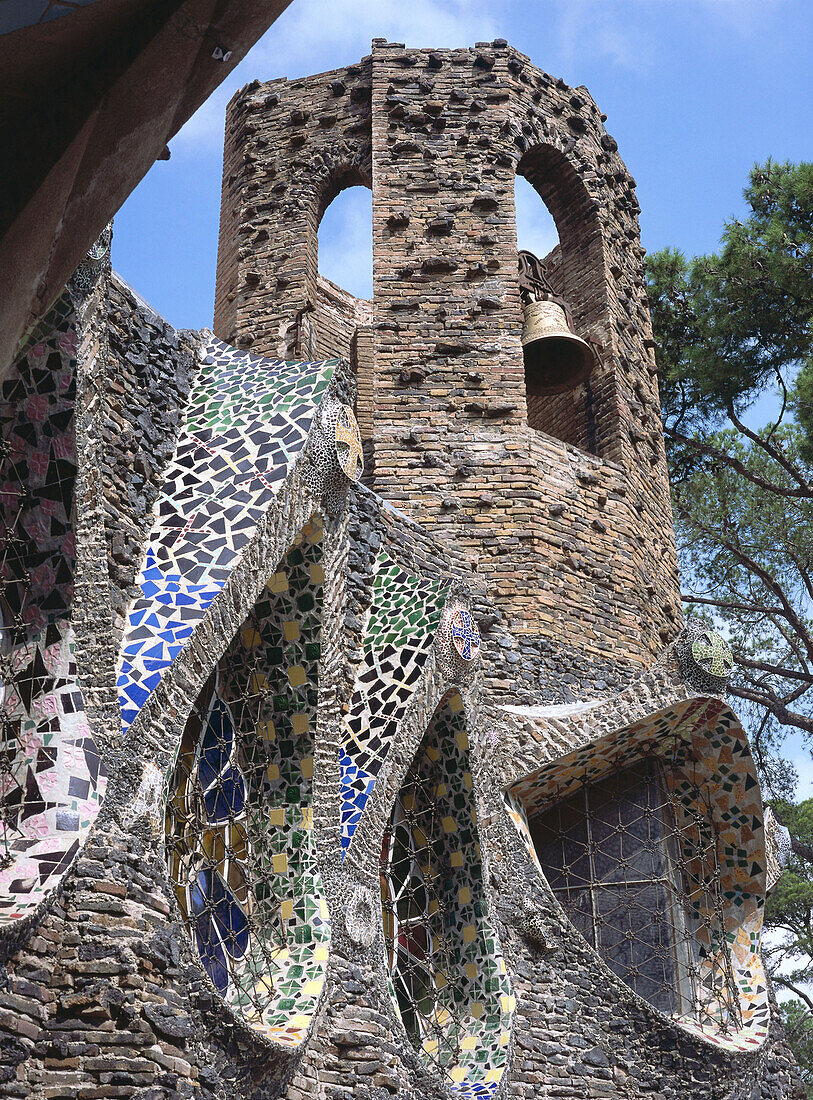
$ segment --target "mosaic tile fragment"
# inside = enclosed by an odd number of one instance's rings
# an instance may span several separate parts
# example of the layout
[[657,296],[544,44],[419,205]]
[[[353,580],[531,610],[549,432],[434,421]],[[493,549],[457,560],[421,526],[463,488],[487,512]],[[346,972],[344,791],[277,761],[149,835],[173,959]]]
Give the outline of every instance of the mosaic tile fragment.
[[350,843],[407,706],[415,690],[434,640],[449,582],[417,577],[405,572],[383,550],[377,558],[372,603],[366,625],[363,654],[343,731],[343,741],[340,757],[342,797],[341,832],[343,853]]

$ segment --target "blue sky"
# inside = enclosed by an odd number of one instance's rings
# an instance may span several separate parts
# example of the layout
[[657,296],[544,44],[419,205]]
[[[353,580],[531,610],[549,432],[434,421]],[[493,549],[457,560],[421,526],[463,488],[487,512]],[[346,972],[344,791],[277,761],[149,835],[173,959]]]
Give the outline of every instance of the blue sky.
[[[811,160],[813,3],[806,0],[414,0],[296,0],[170,144],[171,160],[157,162],[117,215],[114,225],[113,262],[124,278],[176,327],[211,326],[219,211],[224,105],[237,89],[254,78],[297,77],[352,63],[369,52],[371,39],[379,36],[417,47],[454,47],[504,37],[544,70],[574,85],[586,85],[608,118],[607,125],[638,185],[643,244],[650,251],[670,244],[692,255],[715,249],[725,219],[745,211],[741,193],[752,163],[771,156],[778,160]],[[354,188],[341,194],[326,214],[320,233],[320,270],[354,293],[369,296],[371,260],[370,197],[364,188]],[[543,254],[555,239],[549,216],[533,192],[519,189],[518,224],[521,244]],[[801,737],[789,737],[786,748],[800,774],[799,795],[813,795],[813,771]]]
[[[753,162],[766,158],[798,160],[811,158],[813,4],[806,0],[425,0],[295,0],[171,143],[171,161],[156,163],[115,219],[113,262],[120,272],[165,318],[180,327],[210,326],[212,316],[225,104],[235,91],[250,80],[301,76],[348,64],[368,53],[373,36],[414,46],[453,47],[504,37],[546,72],[590,89],[638,186],[643,242],[649,251],[671,244],[691,254],[714,249],[725,218],[743,211],[741,192]],[[341,195],[327,213],[320,235],[320,270],[355,293],[369,294],[370,251],[369,196],[358,187]],[[549,217],[534,196],[518,195],[518,225],[522,244],[543,252],[553,237]]]

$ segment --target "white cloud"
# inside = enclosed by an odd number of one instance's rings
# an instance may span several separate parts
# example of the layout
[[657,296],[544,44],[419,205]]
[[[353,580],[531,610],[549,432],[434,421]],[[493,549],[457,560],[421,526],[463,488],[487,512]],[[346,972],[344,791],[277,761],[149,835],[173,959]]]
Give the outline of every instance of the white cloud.
[[413,47],[444,47],[471,46],[476,41],[487,41],[501,35],[493,4],[485,0],[309,0],[294,0],[234,70],[173,139],[172,151],[181,155],[221,152],[226,103],[239,88],[254,79],[267,80],[285,76],[293,78],[348,65],[369,54],[373,37],[383,37]]
[[470,46],[477,40],[488,40],[498,36],[499,32],[493,5],[485,0],[353,0],[352,4],[340,0],[295,0],[258,45],[256,62],[264,69],[259,78],[267,79],[275,75],[299,76],[319,71],[324,63],[329,68],[351,63],[369,52],[372,37],[404,42],[407,47]]
[[403,42],[409,47],[457,47],[502,36],[511,40],[513,32],[534,27],[533,38],[544,28],[538,51],[527,41],[522,44],[543,68],[554,63],[577,75],[589,60],[606,59],[612,66],[644,77],[652,73],[668,32],[668,20],[696,22],[698,34],[754,38],[770,25],[787,0],[565,0],[503,0],[499,6],[488,0],[295,0],[172,141],[172,152],[182,156],[221,153],[225,106],[237,89],[254,79],[293,78],[350,64],[369,53],[373,36]]
[[651,73],[657,63],[659,50],[667,43],[669,30],[666,19],[696,23],[698,34],[709,35],[723,32],[742,38],[754,37],[775,18],[775,11],[787,0],[568,0],[564,5],[557,0],[537,0],[544,7],[552,38],[563,64],[574,71],[588,60],[605,58],[614,66],[641,76]]

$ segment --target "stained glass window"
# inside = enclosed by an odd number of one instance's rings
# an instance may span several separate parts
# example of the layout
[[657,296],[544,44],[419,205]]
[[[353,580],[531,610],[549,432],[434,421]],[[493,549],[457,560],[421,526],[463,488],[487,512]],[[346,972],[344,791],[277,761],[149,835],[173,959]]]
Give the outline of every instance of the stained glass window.
[[422,1057],[464,1097],[487,1097],[493,1094],[506,1066],[510,1019],[514,1003],[499,945],[488,919],[464,713],[460,697],[455,694],[435,715],[405,779],[384,838],[381,879],[384,925],[392,992],[407,1033]]
[[226,1001],[264,1035],[290,1046],[303,1041],[323,988],[330,933],[326,903],[315,861],[312,838],[313,737],[316,723],[322,599],[321,524],[313,522],[288,553],[219,663],[218,669],[201,694],[185,730],[167,811],[167,855],[178,903],[206,973]]
[[680,822],[661,761],[646,756],[633,765],[617,768],[532,818],[528,823],[537,858],[551,888],[578,930],[625,983],[662,1012],[692,1019],[712,1018],[724,1027],[737,1025],[737,996],[726,951],[720,951],[720,929],[725,926],[715,833],[701,791],[689,818],[683,808]]

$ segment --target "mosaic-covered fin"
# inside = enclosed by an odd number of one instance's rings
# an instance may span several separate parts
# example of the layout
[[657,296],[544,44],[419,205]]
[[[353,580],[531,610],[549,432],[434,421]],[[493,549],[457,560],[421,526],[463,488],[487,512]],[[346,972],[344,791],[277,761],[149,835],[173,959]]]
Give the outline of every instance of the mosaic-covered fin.
[[330,939],[330,925],[313,846],[313,740],[316,726],[323,578],[321,555],[322,526],[314,519],[288,553],[224,655],[188,721],[170,793],[166,819],[168,864],[178,901],[203,966],[218,991],[244,1020],[267,1037],[292,1047],[304,1040],[322,991]]
[[202,347],[200,372],[193,386],[183,428],[158,503],[138,584],[141,592],[129,612],[118,683],[123,725],[126,730],[188,640],[227,579],[305,445],[317,409],[331,379],[336,362],[292,363],[252,356],[209,336]]
[[451,1084],[456,1094],[467,1099],[492,1096],[507,1067],[514,1000],[497,937],[489,922],[471,772],[465,714],[460,696],[455,693],[437,710],[401,788],[385,838],[382,852],[381,879],[385,937],[393,996],[408,1033],[426,1062]]
[[415,690],[434,640],[448,584],[442,581],[413,576],[396,564],[384,551],[377,558],[372,602],[365,630],[363,658],[357,676],[348,716],[345,721],[340,759],[342,796],[341,829],[343,852],[349,846],[383,763],[396,735],[398,725]]

